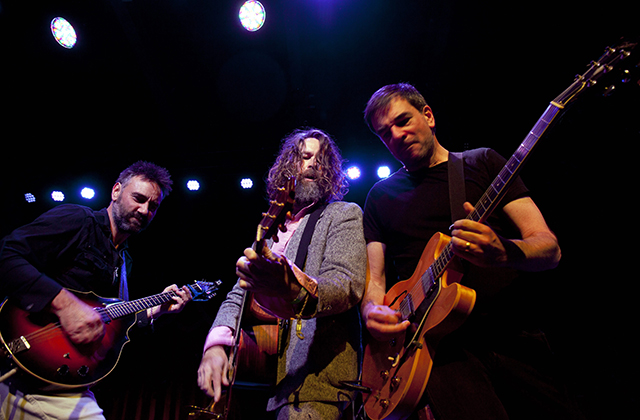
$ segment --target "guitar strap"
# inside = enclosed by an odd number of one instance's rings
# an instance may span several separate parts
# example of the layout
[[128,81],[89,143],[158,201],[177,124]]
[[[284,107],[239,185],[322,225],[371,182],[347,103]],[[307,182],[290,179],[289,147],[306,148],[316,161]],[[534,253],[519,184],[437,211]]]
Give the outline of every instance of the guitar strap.
[[316,208],[310,215],[308,219],[301,239],[298,248],[295,261],[295,265],[301,269],[303,269],[308,251],[308,247],[315,228],[315,226],[320,216],[325,209],[326,205],[321,205]]
[[[295,265],[303,271],[306,262],[306,258],[308,253],[308,249],[316,224],[326,205],[322,205],[315,208],[315,210],[310,214],[305,227],[299,244],[295,260]],[[279,321],[278,348],[278,354],[282,354],[285,350],[289,332],[290,323],[290,319],[284,319]]]
[[449,195],[450,200],[452,223],[458,220],[466,218],[466,213],[463,208],[463,204],[466,200],[466,194],[464,178],[463,158],[464,152],[456,153],[449,152],[448,169]]

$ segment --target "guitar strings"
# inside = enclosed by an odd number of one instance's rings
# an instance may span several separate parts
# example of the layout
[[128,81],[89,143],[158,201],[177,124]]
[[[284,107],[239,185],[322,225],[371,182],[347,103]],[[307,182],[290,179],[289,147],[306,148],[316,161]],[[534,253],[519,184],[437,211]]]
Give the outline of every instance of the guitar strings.
[[[106,314],[112,319],[131,313],[131,308],[135,311],[144,309],[148,303],[153,303],[160,304],[168,302],[171,298],[176,297],[175,292],[170,291],[165,293],[160,294],[128,302],[124,302],[103,308],[98,307],[94,309],[101,315]],[[29,343],[39,343],[50,339],[63,333],[61,324],[58,320],[36,331],[27,334],[22,337]]]
[[[425,270],[419,281],[416,282],[411,290],[405,298],[403,298],[399,305],[400,312],[404,315],[407,310],[411,315],[413,312],[411,303],[407,297],[412,296],[425,298],[426,296],[424,289],[424,277],[428,270]],[[442,259],[447,256],[450,261],[451,247],[451,242],[448,242],[443,249],[439,256],[429,268],[435,266],[440,269],[434,277],[437,278],[442,274],[444,263]]]
[[62,332],[61,323],[57,322],[48,325],[32,333],[23,336],[27,341],[29,343],[37,343],[45,341],[61,333]]

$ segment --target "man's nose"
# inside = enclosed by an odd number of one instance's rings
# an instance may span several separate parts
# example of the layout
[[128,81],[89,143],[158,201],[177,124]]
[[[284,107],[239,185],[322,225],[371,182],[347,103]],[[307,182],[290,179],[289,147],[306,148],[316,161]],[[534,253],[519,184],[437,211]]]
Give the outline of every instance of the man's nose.
[[140,204],[138,208],[138,213],[145,215],[145,216],[148,215],[149,211],[149,203],[147,202]]
[[400,127],[392,126],[390,130],[392,139],[400,139],[404,138],[404,130]]
[[317,169],[318,162],[317,161],[314,156],[306,161],[305,168],[305,169],[312,168]]

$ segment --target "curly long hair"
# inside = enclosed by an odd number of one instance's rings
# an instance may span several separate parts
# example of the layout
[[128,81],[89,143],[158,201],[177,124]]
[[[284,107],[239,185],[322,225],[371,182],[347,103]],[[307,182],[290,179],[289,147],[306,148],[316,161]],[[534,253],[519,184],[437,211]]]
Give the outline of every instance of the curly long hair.
[[298,178],[303,157],[302,153],[305,140],[312,137],[319,141],[320,147],[317,160],[321,168],[321,176],[318,180],[318,185],[322,192],[325,202],[340,201],[348,191],[348,183],[345,175],[342,170],[343,159],[337,145],[330,135],[319,129],[311,127],[303,127],[293,131],[282,140],[279,154],[267,175],[267,193],[270,200],[277,197],[277,188],[283,186],[288,178]]

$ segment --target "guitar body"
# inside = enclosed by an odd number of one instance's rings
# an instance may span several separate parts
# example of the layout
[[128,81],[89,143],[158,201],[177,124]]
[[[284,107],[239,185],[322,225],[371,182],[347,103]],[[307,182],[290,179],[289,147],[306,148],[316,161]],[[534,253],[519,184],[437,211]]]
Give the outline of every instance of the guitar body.
[[[84,346],[80,346],[73,344],[62,330],[55,316],[47,312],[31,313],[20,309],[6,300],[0,308],[0,338],[8,350],[14,363],[34,377],[47,383],[46,389],[64,389],[90,386],[109,374],[118,362],[123,347],[129,340],[127,333],[129,329],[135,322],[135,314],[123,317],[105,324],[105,334],[101,341]],[[75,293],[81,300],[93,307],[106,307],[110,304],[120,302],[116,299],[104,299],[92,293]],[[27,339],[29,349],[16,349],[16,343],[21,344]]]
[[246,388],[250,389],[269,388],[274,387],[276,382],[277,360],[278,330],[278,324],[262,324],[244,328],[241,334],[239,350],[237,356],[237,370],[234,385],[237,388]]
[[[460,326],[471,312],[475,303],[475,291],[458,283],[463,275],[449,268],[435,283],[428,293],[422,295],[423,299],[411,319],[415,331],[407,331],[388,341],[383,342],[372,339],[365,348],[363,363],[363,385],[371,389],[371,393],[365,403],[365,410],[370,419],[405,419],[412,413],[424,393],[431,370],[437,344],[440,339]],[[421,297],[423,287],[420,282],[423,275],[449,242],[451,238],[438,232],[431,239],[425,248],[415,271],[410,279],[397,283],[386,293],[384,304],[398,310],[405,296]]]
[[[71,291],[82,301],[93,308],[100,316],[105,326],[105,334],[100,341],[85,345],[75,345],[63,331],[57,317],[46,311],[32,313],[18,308],[9,300],[5,300],[0,307],[0,338],[6,354],[19,368],[44,384],[38,384],[42,390],[56,390],[77,388],[90,386],[106,376],[114,369],[120,357],[123,347],[129,340],[127,335],[129,330],[135,323],[137,313],[170,301],[175,297],[175,293],[170,291],[131,301],[102,298],[91,292],[81,292]],[[196,281],[193,285],[185,285],[191,292],[193,301],[204,301],[213,297],[221,282]]]
[[[206,408],[192,407],[188,415],[189,420],[240,420],[240,414],[244,408],[239,406],[240,402],[235,396],[235,392],[252,391],[264,391],[272,388],[276,385],[278,324],[259,324],[251,326],[246,326],[241,329],[239,337],[239,345],[230,355],[230,369],[234,369],[230,375],[230,379],[233,386],[222,390],[221,400],[216,403],[213,399]],[[266,313],[262,313],[266,317],[271,317]],[[258,403],[252,395],[251,399]]]

